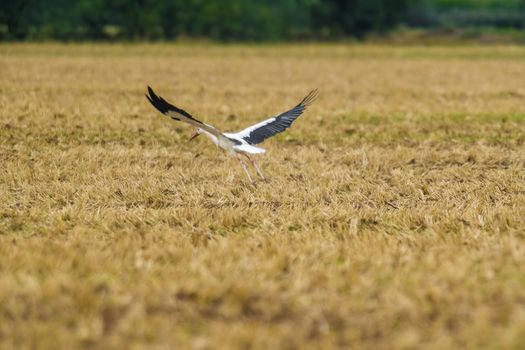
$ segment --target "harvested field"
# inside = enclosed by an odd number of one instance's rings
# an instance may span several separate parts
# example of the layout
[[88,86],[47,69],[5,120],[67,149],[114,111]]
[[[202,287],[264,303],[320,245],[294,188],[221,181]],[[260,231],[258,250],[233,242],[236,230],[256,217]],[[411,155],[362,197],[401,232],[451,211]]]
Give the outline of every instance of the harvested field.
[[[0,348],[83,349],[233,349],[359,348],[378,349],[522,348],[525,343],[525,48],[509,46],[435,47],[398,47],[355,45],[226,46],[210,45],[109,45],[1,44],[0,59]],[[147,85],[200,119],[225,131],[235,131],[292,107],[312,88],[320,88],[320,97],[288,131],[262,144],[269,152],[257,159],[271,180],[250,187],[239,166],[203,137],[187,143],[191,128],[160,115],[143,96]]]

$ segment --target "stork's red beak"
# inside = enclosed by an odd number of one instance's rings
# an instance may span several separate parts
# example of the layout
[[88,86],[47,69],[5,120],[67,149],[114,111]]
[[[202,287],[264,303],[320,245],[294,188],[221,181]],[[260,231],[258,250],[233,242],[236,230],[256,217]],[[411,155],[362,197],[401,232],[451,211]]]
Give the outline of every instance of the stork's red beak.
[[197,131],[195,131],[191,136],[189,140],[190,141],[194,139],[195,138],[201,134]]

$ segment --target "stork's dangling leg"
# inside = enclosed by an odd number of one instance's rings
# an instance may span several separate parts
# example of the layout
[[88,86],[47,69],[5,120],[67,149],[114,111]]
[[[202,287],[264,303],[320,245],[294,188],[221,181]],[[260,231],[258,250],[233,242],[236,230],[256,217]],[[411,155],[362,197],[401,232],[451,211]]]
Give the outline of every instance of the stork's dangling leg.
[[262,171],[255,160],[252,160],[252,164],[253,164],[260,177],[261,177],[263,181],[266,181],[267,179],[264,175]]
[[248,171],[247,167],[243,160],[242,160],[238,155],[237,158],[241,166],[248,178],[251,184],[254,184],[254,182]]
[[259,175],[263,181],[266,181],[266,177],[264,175],[262,171],[254,159],[252,159],[249,155],[245,154],[244,154],[248,159],[254,167]]

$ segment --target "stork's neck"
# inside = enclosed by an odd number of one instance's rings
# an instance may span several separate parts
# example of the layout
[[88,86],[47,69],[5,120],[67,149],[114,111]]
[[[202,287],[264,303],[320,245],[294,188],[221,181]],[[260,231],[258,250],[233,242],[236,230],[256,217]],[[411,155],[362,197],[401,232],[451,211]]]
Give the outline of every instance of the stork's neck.
[[218,145],[218,140],[216,136],[212,134],[205,130],[202,130],[203,133],[216,145]]

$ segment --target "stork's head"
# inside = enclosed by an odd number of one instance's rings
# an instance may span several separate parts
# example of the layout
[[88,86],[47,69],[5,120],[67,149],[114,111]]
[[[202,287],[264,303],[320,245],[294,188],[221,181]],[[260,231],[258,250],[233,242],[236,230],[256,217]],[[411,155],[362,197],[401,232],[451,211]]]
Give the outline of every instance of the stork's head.
[[201,134],[204,131],[200,128],[199,128],[195,129],[195,130],[191,136],[189,140],[191,141],[192,140]]

